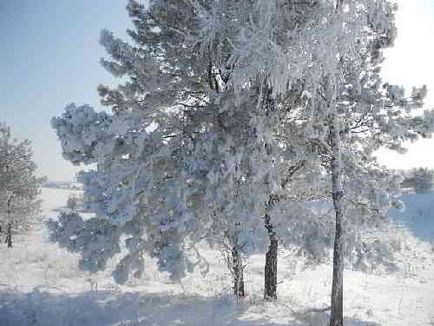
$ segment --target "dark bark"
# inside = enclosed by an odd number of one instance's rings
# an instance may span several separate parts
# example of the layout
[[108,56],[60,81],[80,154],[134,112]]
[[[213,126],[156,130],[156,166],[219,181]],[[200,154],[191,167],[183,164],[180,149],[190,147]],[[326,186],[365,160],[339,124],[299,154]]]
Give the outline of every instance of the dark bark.
[[265,265],[265,270],[264,275],[265,279],[264,292],[264,298],[267,300],[277,300],[277,260],[278,240],[275,232],[272,225],[270,216],[267,214],[265,214],[265,227],[267,230],[270,242],[268,250],[266,254]]
[[12,227],[11,223],[8,223],[7,227],[7,231],[5,243],[7,243],[8,248],[12,248]]
[[233,282],[233,287],[234,295],[238,297],[245,297],[245,290],[244,285],[243,272],[244,268],[242,259],[241,254],[238,248],[234,247],[232,250],[232,260]]
[[339,13],[340,10],[342,6],[343,2],[343,0],[337,0],[336,3],[335,12],[338,13]]
[[11,221],[11,197],[9,197],[8,200],[7,204],[8,210],[8,219],[9,221],[7,225],[6,236],[5,243],[7,243],[8,248],[12,248],[12,225],[10,221]]
[[343,205],[344,195],[341,178],[342,178],[341,153],[341,147],[338,121],[335,113],[330,119],[330,139],[332,155],[331,166],[332,196],[336,219],[336,227],[333,257],[333,274],[331,300],[331,307],[330,326],[343,326],[343,273],[344,269],[343,236],[343,229],[344,209]]
[[[278,260],[277,256],[278,246],[278,239],[272,223],[270,215],[267,212],[264,217],[264,224],[267,231],[270,243],[266,254],[265,261],[264,284],[264,298],[267,300],[277,300],[277,264]],[[295,173],[303,167],[306,161],[301,161],[293,166],[289,167],[285,178],[281,185],[283,190],[291,180]],[[278,203],[281,199],[279,195],[271,194],[266,205],[266,211],[269,212],[277,201]]]

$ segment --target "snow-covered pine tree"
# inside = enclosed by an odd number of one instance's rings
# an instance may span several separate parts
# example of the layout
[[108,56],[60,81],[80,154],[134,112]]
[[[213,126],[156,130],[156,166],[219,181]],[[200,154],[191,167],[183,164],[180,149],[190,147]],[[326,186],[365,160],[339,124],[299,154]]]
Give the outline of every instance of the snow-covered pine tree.
[[[342,295],[343,275],[343,260],[345,248],[349,246],[350,237],[344,238],[344,234],[353,229],[353,234],[358,238],[363,228],[380,226],[385,220],[385,213],[390,206],[396,204],[399,193],[399,178],[376,163],[373,152],[382,146],[397,150],[401,150],[403,141],[431,136],[433,124],[433,111],[427,111],[418,114],[412,111],[421,107],[425,89],[414,89],[412,95],[406,98],[402,88],[390,85],[381,81],[379,66],[382,60],[381,49],[391,44],[394,36],[393,16],[392,7],[386,5],[383,11],[372,11],[368,17],[367,22],[371,29],[367,37],[359,39],[359,43],[353,46],[353,54],[358,54],[348,57],[340,56],[335,76],[328,75],[319,83],[303,89],[311,95],[310,104],[315,111],[327,113],[323,121],[313,120],[307,114],[306,121],[314,122],[310,127],[313,132],[307,139],[316,140],[325,167],[330,171],[334,206],[336,213],[336,234],[334,258],[334,276],[332,294],[332,304],[331,325],[341,325],[343,321],[343,299]],[[384,21],[377,21],[378,15],[383,15]],[[334,106],[334,113],[330,114],[330,105]],[[347,210],[347,219],[342,213]],[[343,189],[346,191],[344,204]],[[310,112],[307,108],[303,113]]]
[[[140,264],[140,252],[147,252],[159,258],[162,269],[171,271],[175,277],[181,276],[188,266],[187,248],[200,239],[224,239],[213,234],[224,232],[232,243],[239,243],[240,238],[250,245],[251,235],[257,233],[256,218],[265,215],[270,196],[281,190],[280,159],[293,159],[297,166],[299,158],[290,149],[295,141],[299,141],[301,151],[315,167],[330,171],[330,158],[335,158],[335,168],[346,158],[337,154],[347,147],[357,149],[350,158],[364,153],[344,138],[346,118],[353,122],[367,105],[349,105],[344,92],[347,84],[359,86],[361,77],[356,70],[352,79],[346,77],[366,56],[366,52],[375,53],[393,33],[391,26],[391,5],[385,0],[347,0],[338,4],[334,1],[294,1],[260,0],[238,3],[231,1],[154,1],[146,9],[136,1],[130,1],[127,7],[136,29],[129,32],[135,43],[131,45],[114,37],[108,32],[102,33],[102,42],[112,59],[103,61],[103,65],[115,75],[129,80],[117,88],[99,87],[103,103],[112,109],[113,114],[97,113],[88,107],[69,107],[63,116],[53,120],[53,126],[57,129],[66,158],[76,163],[97,163],[97,170],[81,174],[89,204],[102,220],[116,226],[118,232],[126,234],[129,253],[120,265],[122,279]],[[381,108],[373,114],[378,118],[379,131],[369,135],[392,148],[405,139],[417,137],[417,133],[395,133],[396,128],[384,138],[382,133],[390,126],[421,126],[428,120],[403,118],[399,113],[393,120]],[[294,87],[308,105],[298,104],[290,110],[284,106]],[[339,185],[343,168],[334,170],[337,205],[342,207]],[[267,112],[268,103],[260,98],[269,91],[278,115]],[[343,312],[338,308],[332,319],[341,322]],[[334,135],[334,146],[340,141],[343,145],[330,147],[330,134]],[[384,95],[385,89],[373,90],[376,95]],[[396,93],[396,88],[386,87],[388,94]],[[429,135],[430,125],[425,123],[425,133]],[[360,136],[358,140],[361,144],[369,138]],[[98,254],[107,256],[109,251],[102,250]],[[253,159],[265,164],[252,165]],[[289,130],[304,130],[297,135]],[[370,38],[380,43],[369,43]]]
[[[190,37],[197,29],[193,8],[179,2],[167,7],[163,1],[152,1],[148,10],[135,1],[129,1],[128,9],[136,28],[129,32],[135,43],[135,47],[115,38],[108,32],[102,32],[102,41],[112,59],[103,61],[103,65],[116,76],[129,77],[129,81],[115,89],[103,86],[99,89],[104,104],[112,108],[113,114],[95,111],[89,107],[70,105],[61,117],[53,119],[52,123],[60,139],[65,158],[77,164],[96,164],[97,170],[82,173],[80,177],[85,186],[85,199],[98,217],[116,226],[119,234],[127,234],[127,247],[130,252],[119,266],[122,273],[115,273],[117,279],[123,281],[140,265],[141,253],[146,252],[159,258],[160,269],[171,272],[173,278],[180,278],[191,263],[185,254],[194,243],[204,239],[211,243],[227,243],[233,255],[234,267],[234,292],[240,295],[242,286],[237,285],[242,278],[242,253],[252,251],[259,239],[264,238],[264,230],[256,220],[262,217],[268,191],[263,187],[265,178],[269,188],[276,179],[264,167],[270,164],[270,141],[264,140],[271,135],[268,131],[273,119],[265,120],[259,104],[258,87],[246,93],[243,99],[235,97],[232,89],[226,87],[226,77],[222,77],[210,63],[210,57],[198,56],[198,47]],[[57,239],[65,239],[69,247],[85,247],[88,243],[88,236],[81,244],[79,236],[71,243],[66,235],[53,235]],[[81,233],[85,224],[76,222],[77,229],[53,225],[54,232]],[[117,250],[97,250],[94,257],[100,254],[102,262]]]
[[[330,135],[328,143],[331,151],[330,169],[332,177],[334,203],[336,214],[336,234],[334,258],[334,271],[332,297],[331,325],[343,325],[343,262],[346,243],[345,232],[349,225],[360,228],[365,223],[372,225],[379,225],[390,206],[396,204],[399,193],[397,179],[390,171],[378,165],[372,153],[382,146],[400,150],[404,141],[430,136],[433,130],[434,111],[426,111],[421,114],[414,111],[422,106],[424,89],[414,89],[410,97],[405,97],[402,88],[385,83],[381,80],[379,64],[382,60],[381,50],[392,44],[395,33],[392,7],[386,3],[383,8],[379,7],[368,16],[367,21],[371,31],[363,46],[355,49],[359,54],[357,66],[353,60],[346,62],[342,60],[341,73],[333,91],[336,108],[329,130]],[[364,205],[369,208],[367,214],[354,214]],[[360,221],[344,221],[354,215],[360,217]],[[318,95],[327,94],[327,89],[323,88]],[[345,208],[348,215],[344,216]],[[344,188],[346,193],[344,198]]]
[[[221,1],[210,5],[196,2],[202,21],[201,48],[215,53],[218,70],[230,76],[228,82],[241,94],[258,77],[272,88],[275,95],[285,94],[295,84],[300,84],[311,105],[301,109],[308,121],[305,139],[318,143],[323,149],[320,154],[326,158],[327,168],[330,172],[334,205],[336,214],[336,241],[332,303],[331,325],[343,325],[342,299],[343,276],[343,238],[341,233],[344,221],[343,164],[343,146],[353,146],[353,155],[361,155],[364,151],[380,145],[397,148],[403,139],[413,139],[422,136],[428,136],[431,131],[432,113],[413,118],[402,110],[419,105],[416,101],[422,92],[417,89],[411,99],[399,103],[403,93],[399,88],[380,84],[365,84],[365,90],[350,102],[341,95],[348,86],[359,92],[362,79],[378,78],[376,63],[383,47],[390,44],[395,32],[393,24],[393,6],[387,1],[340,0],[336,1],[295,1],[287,2],[259,0],[241,4]],[[373,147],[367,146],[357,153],[357,144],[343,143],[346,132],[344,119],[349,116],[354,120],[358,115],[367,120],[362,130],[352,130],[353,134],[366,132],[358,139],[359,143],[375,140]],[[362,66],[366,71],[356,69],[368,57],[372,59],[374,67]],[[364,109],[375,110],[371,115]],[[348,79],[347,74],[353,74],[353,78]],[[368,164],[361,171],[367,172]],[[350,125],[356,129],[360,126]],[[371,124],[373,116],[376,120]],[[372,169],[377,169],[373,163]]]
[[35,176],[36,165],[32,160],[32,153],[29,140],[19,141],[11,135],[10,128],[4,124],[0,124],[0,229],[6,244],[10,249],[13,245],[13,235],[25,231],[32,225],[39,212],[40,203],[38,199],[38,196],[42,179]]

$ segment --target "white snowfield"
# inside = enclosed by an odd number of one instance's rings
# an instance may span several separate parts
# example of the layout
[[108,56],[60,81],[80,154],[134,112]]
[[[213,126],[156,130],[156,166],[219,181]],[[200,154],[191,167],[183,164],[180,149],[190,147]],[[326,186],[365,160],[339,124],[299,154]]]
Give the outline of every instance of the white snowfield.
[[[288,252],[279,252],[278,302],[265,302],[262,298],[264,257],[259,255],[249,258],[245,278],[248,297],[240,302],[230,295],[231,278],[220,252],[208,249],[204,253],[210,264],[210,272],[204,277],[197,273],[184,278],[181,284],[169,282],[167,276],[158,272],[151,259],[147,260],[146,275],[123,286],[115,285],[108,271],[92,275],[79,271],[77,266],[78,256],[70,253],[49,242],[45,226],[41,224],[28,234],[16,239],[13,250],[0,245],[0,325],[57,325],[156,325],[160,326],[181,325],[236,325],[240,326],[261,325],[327,325],[332,266],[326,263],[313,269],[299,269],[301,263]],[[407,245],[413,249],[411,254],[403,252],[400,257],[399,270],[391,274],[370,274],[345,270],[345,307],[346,325],[368,325],[415,326],[434,325],[434,255],[430,244],[413,239]],[[64,205],[69,195],[75,191],[43,188],[42,194],[44,218],[57,216],[55,209]]]

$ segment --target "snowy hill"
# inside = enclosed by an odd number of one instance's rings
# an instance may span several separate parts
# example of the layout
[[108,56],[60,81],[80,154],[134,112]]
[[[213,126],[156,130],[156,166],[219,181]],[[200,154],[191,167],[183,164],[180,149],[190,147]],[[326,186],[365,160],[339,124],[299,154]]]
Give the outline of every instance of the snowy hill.
[[396,222],[406,227],[417,237],[424,240],[434,241],[434,191],[429,193],[420,193],[406,194],[401,197],[401,199],[405,204],[405,210],[401,211],[396,209],[391,209],[390,216],[395,219]]
[[[210,264],[210,272],[204,277],[194,273],[183,279],[181,284],[170,282],[166,275],[159,273],[151,259],[147,259],[146,274],[142,279],[132,281],[123,287],[114,284],[108,271],[92,275],[79,271],[77,265],[78,257],[49,242],[45,227],[41,225],[24,237],[18,238],[14,248],[10,251],[4,246],[0,247],[0,326],[17,325],[125,325],[166,326],[177,325],[200,326],[212,325],[216,326],[231,325],[241,326],[272,325],[278,326],[327,325],[328,317],[329,296],[331,279],[331,264],[324,264],[308,270],[299,269],[301,262],[285,251],[279,252],[278,301],[273,304],[262,300],[264,256],[251,257],[246,268],[246,288],[249,296],[239,303],[230,294],[230,275],[220,253],[209,249],[203,252]],[[399,259],[399,270],[392,274],[368,274],[347,270],[345,274],[345,304],[346,326],[359,325],[432,325],[434,321],[434,266],[431,245],[410,237],[407,246],[414,249],[410,252],[403,252]],[[58,214],[54,210],[64,205],[73,191],[44,188],[42,192],[44,214],[46,218]]]

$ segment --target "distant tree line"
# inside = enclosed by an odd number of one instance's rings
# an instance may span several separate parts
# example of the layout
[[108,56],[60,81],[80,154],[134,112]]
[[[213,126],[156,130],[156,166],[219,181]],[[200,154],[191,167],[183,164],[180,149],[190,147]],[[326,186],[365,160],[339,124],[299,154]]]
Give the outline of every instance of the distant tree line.
[[432,169],[425,168],[419,167],[421,168],[414,168],[410,170],[403,173],[404,177],[402,184],[402,188],[412,188],[417,193],[421,193],[430,192],[433,190],[434,180],[434,170]]

